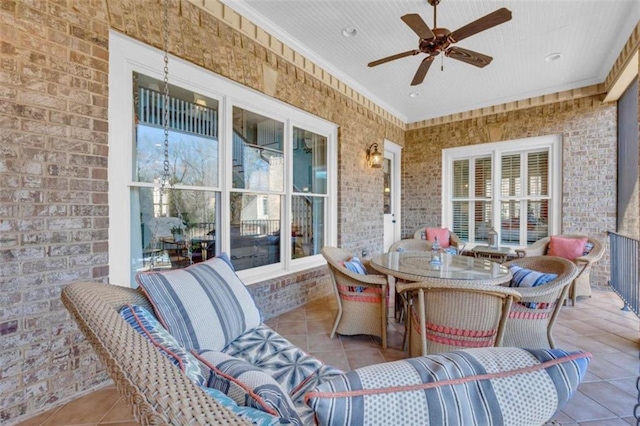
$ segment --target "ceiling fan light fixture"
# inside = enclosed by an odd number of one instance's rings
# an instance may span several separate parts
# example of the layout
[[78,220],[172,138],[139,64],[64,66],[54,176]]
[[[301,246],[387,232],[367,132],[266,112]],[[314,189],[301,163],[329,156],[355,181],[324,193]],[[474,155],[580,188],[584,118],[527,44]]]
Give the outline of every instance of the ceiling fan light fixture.
[[547,62],[551,62],[556,61],[562,58],[563,57],[563,53],[559,52],[555,52],[546,56],[544,59]]
[[349,38],[354,37],[358,34],[358,30],[356,28],[352,27],[344,27],[346,28],[342,29],[342,35],[345,37]]

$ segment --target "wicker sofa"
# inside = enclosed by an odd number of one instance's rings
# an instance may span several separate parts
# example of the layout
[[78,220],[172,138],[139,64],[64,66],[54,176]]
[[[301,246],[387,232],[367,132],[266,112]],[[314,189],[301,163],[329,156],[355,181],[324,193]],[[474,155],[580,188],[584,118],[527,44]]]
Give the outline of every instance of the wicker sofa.
[[[590,355],[583,352],[567,353],[561,350],[529,350],[514,348],[482,348],[428,356],[370,366],[345,373],[324,365],[301,351],[262,323],[236,338],[219,353],[233,354],[257,365],[262,363],[257,356],[267,345],[278,350],[265,351],[292,354],[287,371],[299,371],[298,366],[317,366],[300,373],[296,381],[301,380],[292,396],[300,419],[290,424],[425,424],[429,419],[443,425],[490,424],[528,425],[543,424],[569,400],[585,374]],[[137,332],[119,313],[122,306],[137,305],[153,313],[159,307],[140,290],[96,283],[80,282],[64,287],[62,300],[83,333],[95,350],[120,392],[133,407],[135,417],[143,424],[279,424],[285,420],[276,416],[273,422],[266,421],[256,422],[211,395],[204,386],[197,384],[163,354],[152,341]],[[195,275],[219,260],[212,259],[198,264],[198,270],[184,273]],[[536,398],[527,403],[530,386],[536,387]],[[528,386],[514,386],[514,377],[527,382]],[[283,373],[285,382],[291,379],[291,373]],[[290,389],[290,383],[281,383],[284,388]],[[244,352],[240,347],[252,347]],[[263,362],[262,368],[270,370]]]

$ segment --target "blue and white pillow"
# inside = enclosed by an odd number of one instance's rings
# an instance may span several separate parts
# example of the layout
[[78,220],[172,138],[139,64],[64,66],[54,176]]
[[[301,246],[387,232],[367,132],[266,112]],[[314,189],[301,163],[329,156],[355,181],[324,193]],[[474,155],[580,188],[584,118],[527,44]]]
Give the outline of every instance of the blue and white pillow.
[[245,332],[259,326],[263,320],[249,291],[224,259],[213,258],[183,269],[137,273],[136,280],[146,294],[159,318],[168,331],[189,350],[207,349],[220,350]]
[[287,422],[296,425],[301,425],[301,421],[289,396],[282,388],[276,380],[260,368],[253,365],[244,360],[217,351],[203,350],[196,354],[197,359],[209,369],[205,373],[205,385],[210,388],[218,389],[234,400],[237,404],[258,409],[265,412],[279,417]]
[[200,365],[196,358],[167,331],[156,319],[151,313],[141,306],[133,305],[125,305],[119,312],[122,317],[140,334],[148,340],[164,355],[183,371],[187,377],[199,385],[203,385],[205,381]]
[[344,264],[345,268],[354,273],[360,274],[363,275],[367,275],[367,271],[366,269],[358,257],[354,256],[349,261],[345,261]]
[[225,394],[217,389],[206,387],[201,387],[209,396],[213,398],[223,406],[229,409],[240,417],[245,419],[258,426],[272,426],[281,425],[282,423],[280,418],[272,415],[260,410],[250,407],[242,406],[238,405],[235,401]]
[[433,425],[542,425],[568,402],[585,376],[591,354],[584,352],[569,353],[559,349],[544,349],[534,350],[509,347],[491,347],[450,352],[363,367],[329,380],[305,395],[305,402],[314,409],[318,425]]
[[540,272],[520,267],[516,265],[513,265],[509,267],[512,274],[512,279],[510,283],[510,287],[536,287],[547,283],[556,279],[558,276],[557,274]]

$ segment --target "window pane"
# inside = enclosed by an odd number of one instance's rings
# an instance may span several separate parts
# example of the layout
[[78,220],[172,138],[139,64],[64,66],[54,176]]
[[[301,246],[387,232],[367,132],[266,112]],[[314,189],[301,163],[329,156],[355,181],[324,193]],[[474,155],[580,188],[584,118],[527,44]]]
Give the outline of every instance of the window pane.
[[280,195],[273,195],[250,193],[230,193],[231,216],[230,233],[230,256],[236,271],[280,262],[281,199]]
[[136,270],[145,270],[161,268],[170,269],[181,268],[215,255],[216,206],[217,192],[168,189],[163,193],[157,188],[133,188],[131,200],[132,210],[132,246],[134,258],[138,262]]
[[314,255],[319,253],[324,244],[325,224],[325,199],[320,197],[292,196],[292,258],[299,258]]
[[[167,115],[169,131],[169,173],[171,183],[196,186],[205,186],[214,187],[218,186],[218,102],[214,100],[171,85]],[[161,181],[164,168],[164,112],[164,94],[159,91],[165,83],[139,74],[134,74],[134,102],[136,114],[134,173],[134,180],[151,183]],[[197,99],[196,104],[190,101]]]
[[479,158],[475,160],[475,197],[492,197],[491,175],[492,177],[492,162],[491,158]]
[[488,235],[490,228],[491,230],[492,216],[491,201],[476,201],[475,204],[474,218],[475,228],[475,241],[484,242],[488,242]]
[[544,196],[548,195],[548,152],[543,152],[529,153],[527,157],[528,167],[528,195],[533,196]]
[[527,201],[527,244],[530,244],[538,240],[549,236],[548,227],[548,210],[549,200],[542,200],[540,201]]
[[520,161],[520,154],[514,155],[506,155],[502,157],[501,184],[501,193],[502,197],[516,196],[521,194]]
[[453,162],[453,198],[464,198],[468,197],[469,193],[469,160],[457,160]]
[[392,200],[391,173],[392,161],[386,157],[383,161],[383,195],[383,214],[392,214],[393,211]]
[[265,191],[283,191],[284,173],[283,138],[284,124],[280,122],[237,107],[233,107],[233,188],[247,189]]
[[468,241],[469,237],[469,202],[463,202],[453,201],[453,232],[459,236],[463,240]]
[[321,135],[308,131],[294,127],[293,130],[293,192],[307,192],[319,194],[327,194],[327,138]]
[[508,201],[501,203],[501,242],[507,244],[519,244],[520,240],[520,201]]

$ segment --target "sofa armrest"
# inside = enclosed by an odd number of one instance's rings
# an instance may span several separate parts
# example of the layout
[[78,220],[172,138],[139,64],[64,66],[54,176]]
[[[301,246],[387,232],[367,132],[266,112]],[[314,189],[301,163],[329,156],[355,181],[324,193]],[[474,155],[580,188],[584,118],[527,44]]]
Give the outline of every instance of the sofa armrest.
[[[306,395],[305,400],[314,411],[319,424],[379,425],[400,424],[434,424],[445,425],[492,424],[525,425],[542,424],[551,419],[555,412],[567,403],[584,377],[591,355],[584,352],[568,353],[559,349],[541,349],[531,350],[508,347],[463,350],[374,365],[352,371],[321,385]],[[536,389],[536,398],[531,397],[531,389]]]

